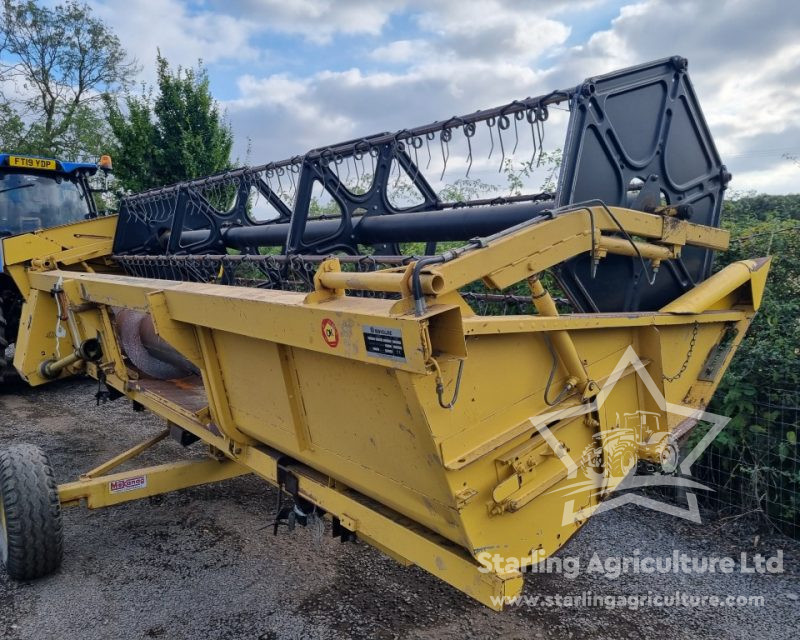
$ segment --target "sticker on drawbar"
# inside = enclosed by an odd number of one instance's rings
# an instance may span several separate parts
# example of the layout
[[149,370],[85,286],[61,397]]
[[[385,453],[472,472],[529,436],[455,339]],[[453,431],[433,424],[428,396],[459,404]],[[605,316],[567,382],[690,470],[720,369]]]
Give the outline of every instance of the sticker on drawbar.
[[109,492],[112,494],[133,491],[146,488],[147,486],[147,477],[143,475],[124,479],[111,481],[109,483]]
[[401,330],[394,328],[364,325],[363,329],[364,341],[367,354],[369,355],[405,362],[406,360],[403,344]]

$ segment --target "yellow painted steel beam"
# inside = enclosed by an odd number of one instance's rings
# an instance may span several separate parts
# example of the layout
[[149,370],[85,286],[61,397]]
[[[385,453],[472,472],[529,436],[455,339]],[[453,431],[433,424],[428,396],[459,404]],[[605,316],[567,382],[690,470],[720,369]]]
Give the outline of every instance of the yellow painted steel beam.
[[100,476],[106,475],[109,471],[134,458],[163,440],[170,434],[169,429],[166,429],[138,444],[108,461],[83,474],[81,478],[94,478]]
[[594,206],[561,213],[548,220],[525,226],[521,225],[492,240],[484,247],[467,252],[454,260],[425,269],[424,273],[438,274],[444,278],[443,292],[456,290],[474,281],[483,279],[492,286],[503,289],[536,273],[540,273],[569,258],[592,250],[592,230],[598,243],[602,234],[619,232],[618,221],[630,236],[637,236],[674,245],[684,244],[720,250],[727,249],[730,234],[723,230],[676,220],[673,218],[610,206],[611,216],[604,207]]
[[[404,291],[405,283],[407,279],[404,273],[393,273],[380,271],[361,273],[334,271],[329,271],[319,275],[319,282],[327,289],[337,289],[394,292],[399,293]],[[444,281],[441,276],[424,274],[420,279],[422,290],[425,295],[435,295],[442,292],[444,285]]]
[[213,334],[209,329],[202,327],[197,329],[197,337],[202,357],[202,363],[201,371],[209,409],[217,427],[228,440],[238,442],[253,442],[251,438],[240,432],[233,419],[229,402],[229,397],[222,374]]
[[466,336],[475,335],[508,334],[563,330],[586,330],[602,328],[640,327],[647,326],[669,326],[684,325],[688,322],[697,322],[701,324],[739,321],[745,317],[745,311],[726,310],[724,311],[711,311],[683,316],[666,313],[635,312],[615,313],[567,314],[556,317],[521,315],[493,316],[473,316],[463,318],[464,331]]
[[[362,336],[363,327],[378,327],[401,332],[406,360],[393,362],[396,368],[427,374],[429,354],[424,346],[429,340],[426,333],[428,319],[447,313],[454,305],[432,306],[424,317],[390,317],[388,311],[394,301],[368,298],[333,298],[324,303],[309,305],[304,303],[305,295],[299,293],[195,283],[182,283],[105,274],[56,271],[29,274],[32,287],[44,291],[50,291],[59,278],[75,282],[80,290],[81,299],[71,302],[78,304],[86,301],[108,306],[120,306],[144,312],[150,312],[149,295],[157,291],[162,291],[171,320],[338,356],[385,364],[385,359],[368,351]],[[332,327],[332,335],[326,336],[325,327]]]
[[[286,468],[298,479],[299,494],[314,504],[339,518],[343,526],[368,542],[376,541],[401,563],[413,563],[487,606],[499,611],[522,591],[524,577],[518,572],[499,574],[479,571],[480,565],[462,549],[421,526],[351,490],[338,486],[331,486],[327,478],[302,465],[294,464]],[[278,484],[278,460],[280,454],[261,447],[245,447],[239,460],[272,484]]]
[[757,310],[760,305],[771,258],[760,258],[758,259],[739,261],[728,265],[723,269],[664,307],[659,311],[666,313],[696,314],[719,307],[728,308],[726,298],[736,289],[750,282],[753,308]]
[[59,500],[66,506],[78,504],[81,500],[85,500],[88,508],[92,509],[105,507],[199,485],[221,481],[249,473],[249,469],[231,460],[220,461],[212,460],[189,460],[136,469],[115,474],[83,479],[58,486]]
[[[360,290],[394,292],[405,292],[408,278],[405,273],[389,272],[385,270],[365,273],[329,272],[319,275],[319,281],[324,287],[331,289]],[[646,259],[661,261],[675,258],[678,252],[671,247],[601,235],[598,230],[595,245],[598,251],[598,255],[603,257],[608,253],[627,256],[641,256]],[[526,265],[528,273],[538,264],[544,270],[574,254],[579,253],[589,239],[589,246],[583,250],[591,250],[591,240],[590,231],[576,234],[561,246],[552,245],[552,251],[542,251],[536,258],[537,262],[532,262]],[[454,290],[454,285],[445,286],[445,278],[438,272],[444,267],[432,265],[420,277],[421,288],[425,295],[437,295]],[[514,282],[503,281],[497,288],[504,288]],[[481,251],[491,247],[491,243],[486,247],[482,247]],[[492,275],[492,281],[500,275]]]
[[[548,337],[552,342],[553,348],[570,376],[566,386],[570,388],[578,387],[583,393],[589,383],[588,376],[584,365],[567,330],[556,330],[549,333]],[[528,279],[533,303],[540,315],[550,317],[558,317],[559,315],[554,301],[542,284],[537,274]]]
[[615,237],[611,237],[603,235],[599,241],[599,248],[609,253],[634,257],[641,256],[646,259],[657,260],[661,261],[670,259],[675,257],[675,253],[670,247],[636,241],[630,242],[626,239]]

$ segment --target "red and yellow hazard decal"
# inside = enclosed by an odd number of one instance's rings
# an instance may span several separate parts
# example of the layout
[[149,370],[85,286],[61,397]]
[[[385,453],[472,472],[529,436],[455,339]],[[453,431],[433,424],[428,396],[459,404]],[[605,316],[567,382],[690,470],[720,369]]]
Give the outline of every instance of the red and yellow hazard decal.
[[332,348],[338,346],[339,342],[339,333],[337,328],[332,319],[324,318],[321,324],[321,330],[323,338],[327,345]]

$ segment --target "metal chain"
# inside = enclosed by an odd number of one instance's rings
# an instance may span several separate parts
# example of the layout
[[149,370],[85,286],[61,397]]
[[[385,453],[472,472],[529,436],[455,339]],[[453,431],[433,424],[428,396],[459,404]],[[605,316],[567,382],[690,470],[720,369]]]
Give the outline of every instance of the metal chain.
[[671,376],[662,375],[663,380],[667,382],[672,382],[679,379],[687,368],[695,347],[699,324],[695,320],[693,327],[692,336],[690,342],[688,351],[685,359],[679,370],[675,375]]

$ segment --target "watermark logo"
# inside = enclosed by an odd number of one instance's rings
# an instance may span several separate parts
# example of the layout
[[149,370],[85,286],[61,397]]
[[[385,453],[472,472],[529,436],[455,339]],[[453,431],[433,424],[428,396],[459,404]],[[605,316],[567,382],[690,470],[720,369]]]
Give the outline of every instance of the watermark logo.
[[[564,496],[562,524],[567,525],[592,515],[631,503],[700,523],[701,518],[695,490],[713,490],[692,478],[692,466],[731,419],[724,416],[667,401],[633,348],[629,346],[621,357],[600,393],[590,402],[535,417],[534,426],[566,467],[568,480],[548,492]],[[599,431],[577,459],[564,448],[548,425],[564,419],[599,412],[620,379],[629,372],[631,367],[658,408],[664,413],[682,416],[684,420],[709,423],[710,428],[691,450],[681,457],[679,449],[665,425],[660,424],[661,414],[650,411],[634,411],[616,415],[616,428]],[[656,486],[682,488],[686,499],[684,506],[636,493],[632,490]],[[638,453],[644,449],[659,452],[661,470],[655,474],[637,474]],[[588,488],[593,496],[606,498],[589,509],[585,506],[576,508],[574,495],[585,496]]]
[[634,549],[631,555],[619,556],[602,556],[596,551],[585,564],[580,556],[547,556],[545,549],[537,549],[524,558],[515,558],[488,551],[481,552],[476,557],[480,565],[478,570],[482,573],[501,573],[518,572],[560,575],[571,581],[582,575],[599,575],[613,581],[624,575],[634,574],[682,574],[689,575],[712,574],[784,574],[784,551],[780,549],[773,555],[767,556],[760,553],[741,552],[738,557],[730,556],[717,556],[691,555],[676,549],[665,555],[655,556],[644,554],[638,549]]

